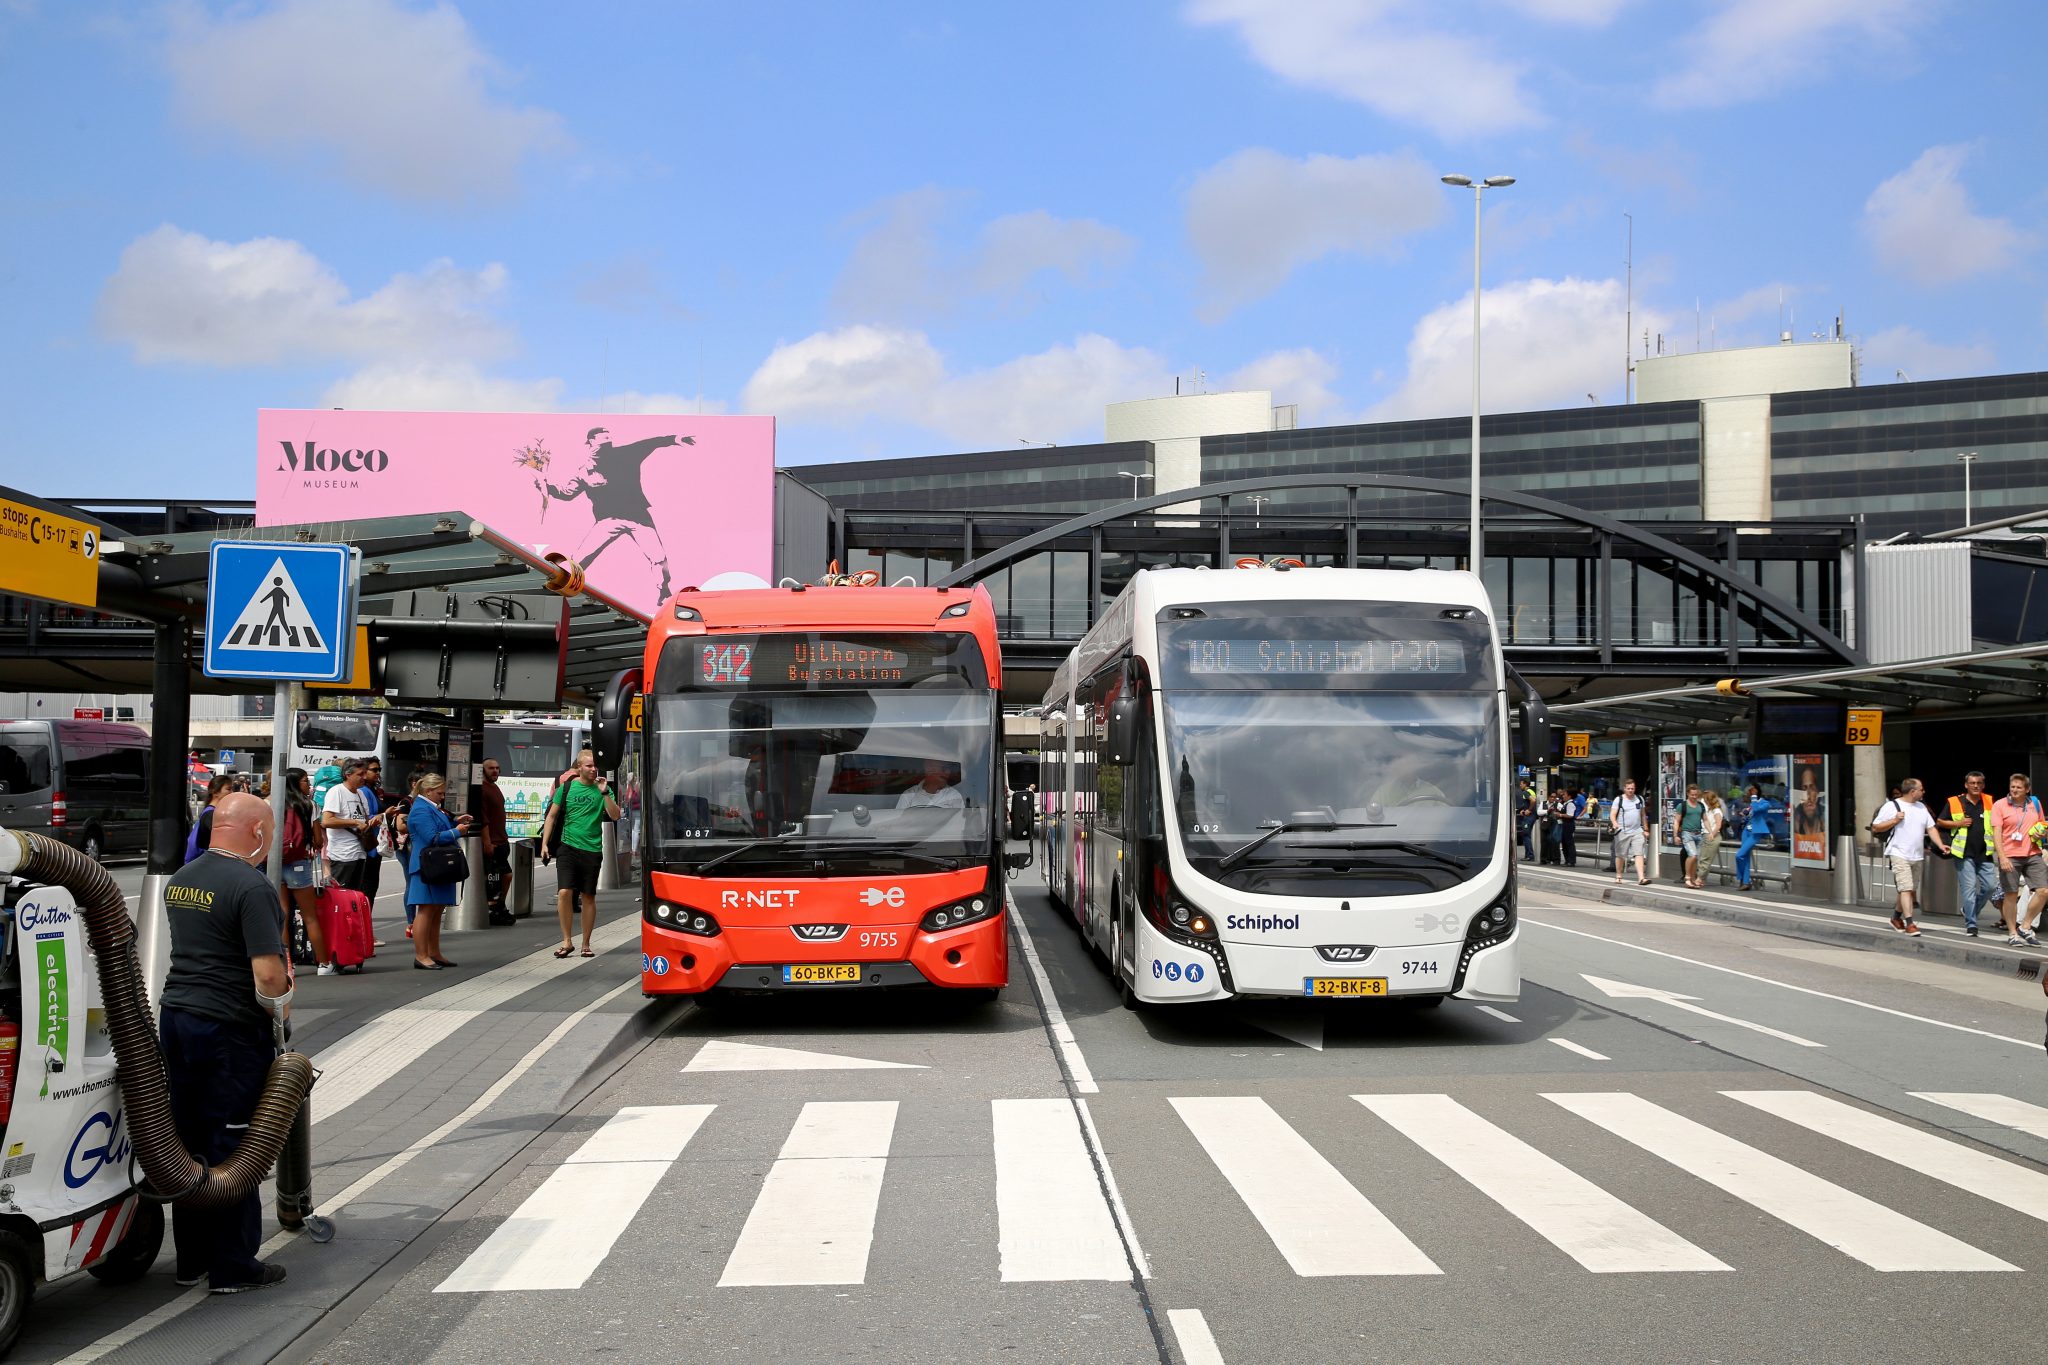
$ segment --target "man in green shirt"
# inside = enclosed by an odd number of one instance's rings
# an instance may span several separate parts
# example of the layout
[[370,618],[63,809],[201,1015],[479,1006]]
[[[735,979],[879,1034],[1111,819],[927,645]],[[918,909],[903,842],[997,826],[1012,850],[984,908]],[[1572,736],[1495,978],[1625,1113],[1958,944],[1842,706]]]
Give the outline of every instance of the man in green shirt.
[[591,940],[596,914],[595,894],[602,857],[602,825],[620,818],[620,809],[609,790],[608,780],[599,774],[592,750],[581,750],[571,776],[554,790],[544,812],[540,855],[543,863],[559,856],[557,910],[563,941],[555,956],[564,959],[577,950],[572,935],[572,921],[580,895],[582,914],[582,957],[594,957]]
[[1704,839],[1704,821],[1706,810],[1699,786],[1688,785],[1684,801],[1672,815],[1673,832],[1681,848],[1684,885],[1694,888],[1704,888],[1699,861]]

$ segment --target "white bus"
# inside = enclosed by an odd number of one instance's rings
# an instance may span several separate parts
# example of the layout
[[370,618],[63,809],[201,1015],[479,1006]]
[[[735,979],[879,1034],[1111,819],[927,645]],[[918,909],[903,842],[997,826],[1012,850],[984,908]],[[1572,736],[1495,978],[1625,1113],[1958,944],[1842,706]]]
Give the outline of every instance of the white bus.
[[1520,987],[1505,675],[1489,600],[1470,573],[1260,567],[1213,572],[1190,569],[1141,570],[1059,669],[1043,705],[1040,848],[1048,886],[1114,975],[1125,1004],[1204,1001],[1244,996],[1516,1000]]
[[508,838],[515,839],[539,836],[542,811],[557,779],[573,766],[578,751],[590,745],[591,726],[588,719],[534,716],[490,721],[485,725],[483,759],[497,759],[500,765],[499,789],[505,802]]

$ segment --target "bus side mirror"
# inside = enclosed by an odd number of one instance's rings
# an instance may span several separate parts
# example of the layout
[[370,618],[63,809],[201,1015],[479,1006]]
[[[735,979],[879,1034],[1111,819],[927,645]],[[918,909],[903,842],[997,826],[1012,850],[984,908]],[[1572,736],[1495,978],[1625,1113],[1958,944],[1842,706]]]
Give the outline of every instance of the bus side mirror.
[[597,709],[592,730],[593,746],[601,772],[616,772],[623,758],[629,722],[637,712],[636,703],[641,693],[642,675],[640,668],[622,670],[607,683]]
[[1520,722],[1523,760],[1532,770],[1547,765],[1551,756],[1552,734],[1548,707],[1541,699],[1532,695],[1520,703]]
[[1032,864],[1032,854],[1028,847],[1024,850],[1017,852],[1005,852],[1003,860],[1005,868],[1012,871],[1024,870]]
[[1009,799],[1008,819],[1009,827],[1009,837],[1013,839],[1024,839],[1029,837],[1034,813],[1034,796],[1029,790],[1011,792]]
[[1134,697],[1124,696],[1110,705],[1105,734],[1103,761],[1120,765],[1127,765],[1135,761],[1136,753],[1138,701]]

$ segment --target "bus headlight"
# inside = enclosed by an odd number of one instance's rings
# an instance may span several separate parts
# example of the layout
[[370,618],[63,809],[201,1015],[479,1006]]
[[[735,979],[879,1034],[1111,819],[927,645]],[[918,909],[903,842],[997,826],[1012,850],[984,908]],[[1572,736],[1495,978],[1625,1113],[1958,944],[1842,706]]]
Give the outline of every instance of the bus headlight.
[[920,926],[926,932],[955,929],[965,924],[980,922],[993,917],[1001,907],[1000,897],[992,893],[983,892],[927,912],[921,919]]
[[715,918],[708,912],[690,906],[658,901],[643,911],[643,918],[658,927],[703,937],[718,936],[722,931]]

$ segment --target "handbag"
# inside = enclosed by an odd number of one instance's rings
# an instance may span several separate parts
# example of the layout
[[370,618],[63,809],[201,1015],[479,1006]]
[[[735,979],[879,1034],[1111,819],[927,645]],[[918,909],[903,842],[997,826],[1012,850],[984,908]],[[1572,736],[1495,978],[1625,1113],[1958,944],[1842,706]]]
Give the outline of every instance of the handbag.
[[429,845],[420,849],[418,856],[418,872],[422,881],[434,884],[444,884],[466,881],[470,875],[467,859],[457,844],[447,843]]

